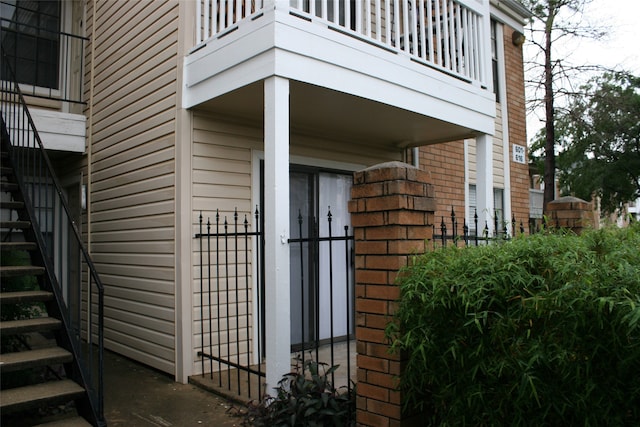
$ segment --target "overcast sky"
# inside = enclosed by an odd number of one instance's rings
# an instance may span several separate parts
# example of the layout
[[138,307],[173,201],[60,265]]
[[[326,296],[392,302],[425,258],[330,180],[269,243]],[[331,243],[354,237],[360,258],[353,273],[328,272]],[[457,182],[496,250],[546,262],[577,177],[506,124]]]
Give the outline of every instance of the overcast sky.
[[[640,0],[594,0],[585,11],[585,21],[609,27],[609,35],[604,39],[599,41],[585,40],[587,39],[567,41],[556,47],[560,57],[565,57],[573,64],[596,64],[605,66],[609,68],[624,69],[640,76]],[[529,141],[543,125],[535,115],[528,115],[527,120],[527,136]],[[535,51],[528,51],[525,45],[525,59]],[[544,116],[544,112],[539,112],[537,116]]]
[[591,61],[611,67],[619,66],[636,74],[640,74],[640,37],[638,37],[640,24],[640,0],[594,0],[586,12],[589,19],[610,26],[610,35],[606,40],[599,42],[581,42],[576,53]]

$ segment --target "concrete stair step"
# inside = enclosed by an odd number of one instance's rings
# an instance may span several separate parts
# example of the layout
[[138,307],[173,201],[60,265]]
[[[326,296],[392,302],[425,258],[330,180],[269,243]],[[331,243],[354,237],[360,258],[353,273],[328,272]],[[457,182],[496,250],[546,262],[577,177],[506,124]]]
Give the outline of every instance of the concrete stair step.
[[42,302],[52,300],[54,296],[52,292],[37,290],[31,291],[2,292],[0,292],[0,304],[14,304],[36,302]]
[[0,266],[0,277],[6,278],[7,277],[15,277],[29,275],[42,275],[45,271],[45,267],[35,266],[31,266]]
[[17,191],[19,188],[18,184],[14,183],[6,182],[0,182],[0,191],[6,192],[10,192]]
[[83,418],[79,417],[75,417],[71,418],[67,418],[42,424],[39,424],[33,427],[91,427],[91,425],[88,421]]
[[5,209],[14,210],[23,209],[24,207],[24,202],[20,201],[8,201],[0,203],[0,208]]
[[32,222],[28,221],[0,221],[0,228],[5,229],[26,229],[30,227]]
[[0,242],[0,251],[8,251],[17,250],[31,251],[37,249],[36,243],[32,242]]
[[72,400],[81,397],[84,393],[84,389],[76,383],[70,380],[61,380],[4,390],[2,392],[2,399],[0,402],[0,409],[4,412],[13,412],[32,408],[36,408],[44,404],[55,404]]
[[33,332],[39,332],[55,330],[61,327],[62,323],[60,320],[50,317],[41,317],[39,318],[21,320],[5,321],[0,322],[0,334],[5,335],[23,334]]
[[72,354],[68,351],[59,347],[50,347],[41,349],[17,352],[0,354],[0,372],[4,373],[14,371],[43,366],[71,362],[73,358]]

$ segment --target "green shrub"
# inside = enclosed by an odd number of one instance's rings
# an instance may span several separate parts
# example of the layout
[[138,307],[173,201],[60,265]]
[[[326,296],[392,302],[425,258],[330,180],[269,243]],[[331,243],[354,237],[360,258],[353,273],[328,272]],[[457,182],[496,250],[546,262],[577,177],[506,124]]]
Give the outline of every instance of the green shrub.
[[569,234],[543,234],[518,238],[507,244],[465,249],[449,248],[419,256],[400,276],[402,295],[395,319],[385,331],[392,342],[392,349],[406,355],[407,365],[399,383],[406,397],[405,409],[423,409],[430,425],[481,426],[640,425],[640,227],[637,223],[628,229],[608,229],[588,232],[580,236]]
[[261,402],[250,402],[245,409],[238,410],[236,415],[244,418],[242,426],[262,426],[266,427],[281,426],[346,426],[355,425],[355,388],[340,390],[335,389],[330,380],[332,374],[340,365],[325,369],[325,364],[309,360],[301,367],[297,365],[295,371],[285,375],[279,382],[276,388],[276,397],[267,395]]

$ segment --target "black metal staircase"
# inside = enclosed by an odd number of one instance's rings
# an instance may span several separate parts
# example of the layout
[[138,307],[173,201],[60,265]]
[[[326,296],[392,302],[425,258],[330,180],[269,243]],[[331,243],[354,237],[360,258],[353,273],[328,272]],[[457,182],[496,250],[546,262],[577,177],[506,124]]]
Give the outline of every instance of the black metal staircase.
[[82,239],[23,98],[16,84],[3,79],[1,104],[0,229],[0,335],[2,343],[0,358],[0,424],[5,427],[39,425],[64,426],[106,426],[103,405],[103,288]]

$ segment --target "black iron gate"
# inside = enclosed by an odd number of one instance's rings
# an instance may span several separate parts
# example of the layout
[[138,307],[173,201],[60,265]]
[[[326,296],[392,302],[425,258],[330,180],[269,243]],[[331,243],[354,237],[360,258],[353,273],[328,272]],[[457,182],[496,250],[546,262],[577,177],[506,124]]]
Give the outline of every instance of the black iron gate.
[[[321,236],[319,222],[314,218],[307,218],[309,224],[305,224],[302,214],[298,213],[297,224],[297,238],[288,239],[293,249],[297,246],[297,259],[291,259],[292,268],[291,287],[298,290],[299,302],[292,301],[292,318],[301,319],[302,340],[291,348],[297,352],[300,362],[304,365],[306,356],[332,367],[340,364],[340,370],[331,373],[332,384],[345,386],[351,392],[352,356],[351,342],[353,338],[355,305],[354,290],[354,236],[349,234],[349,227],[345,225],[341,233],[334,235],[332,227],[333,218],[330,208],[326,219],[326,235]],[[341,373],[344,380],[336,382],[336,373]],[[320,356],[324,348],[329,355]],[[337,345],[341,344],[338,355]],[[295,271],[299,277],[293,277]],[[293,309],[298,307],[298,313]]]
[[[199,275],[199,320],[200,338],[198,355],[201,365],[202,377],[208,376],[213,385],[247,398],[262,398],[265,373],[262,361],[265,353],[264,330],[264,293],[265,289],[264,238],[260,213],[257,207],[253,215],[254,225],[250,224],[250,214],[241,218],[236,209],[231,219],[217,211],[214,219],[199,217],[199,232],[194,236],[198,239]],[[336,236],[332,229],[332,215],[330,210],[321,228],[316,218],[309,218],[306,225],[300,213],[298,217],[298,229],[291,232],[298,237],[289,240],[291,247],[299,248],[299,255],[291,258],[291,288],[300,295],[300,300],[291,302],[292,318],[301,319],[302,341],[291,347],[302,366],[309,358],[332,367],[340,364],[340,370],[331,373],[331,381],[336,387],[345,385],[350,393],[352,385],[351,376],[355,370],[351,360],[356,350],[351,348],[353,339],[355,303],[354,291],[353,236],[346,225]],[[319,234],[321,229],[327,233],[323,237]]]
[[[236,209],[231,222],[217,210],[214,223],[209,219],[205,222],[201,213],[199,217],[199,233],[195,236],[199,241],[199,256],[200,350],[197,354],[201,359],[202,377],[208,371],[211,380],[217,386],[250,398],[260,398],[263,394],[263,379],[265,375],[262,363],[264,351],[263,331],[264,319],[264,241],[259,212],[257,207],[254,213],[254,228],[250,224],[248,214],[242,221]],[[253,292],[253,286],[259,286],[259,292]],[[253,296],[257,299],[254,305]]]

